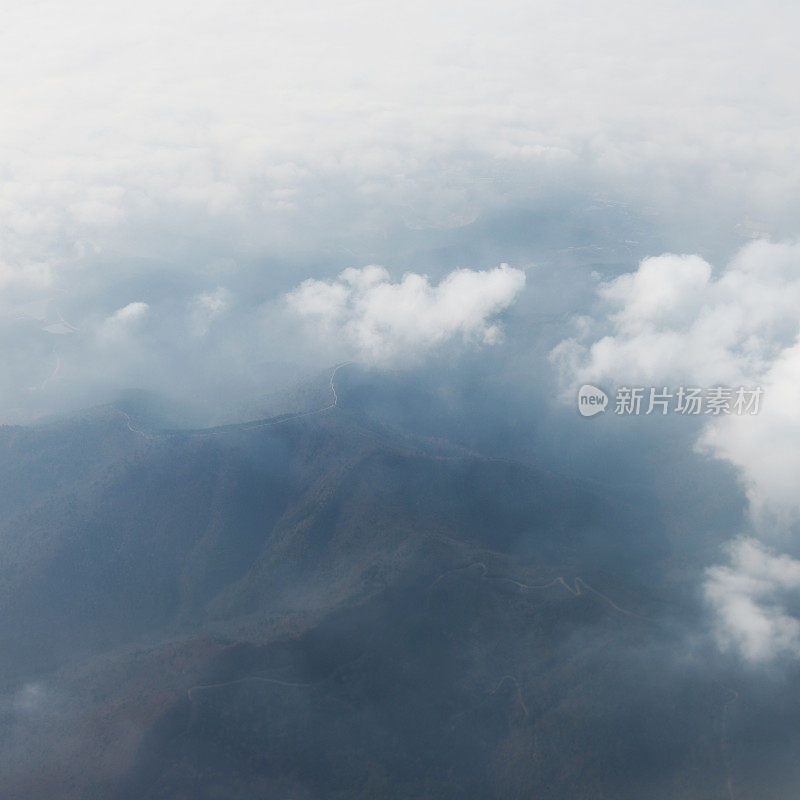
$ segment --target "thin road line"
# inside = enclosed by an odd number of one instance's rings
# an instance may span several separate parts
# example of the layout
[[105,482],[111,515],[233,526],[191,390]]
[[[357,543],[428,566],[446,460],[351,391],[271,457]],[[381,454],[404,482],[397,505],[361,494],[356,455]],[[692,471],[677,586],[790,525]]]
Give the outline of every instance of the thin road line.
[[646,619],[642,615],[624,608],[620,606],[604,594],[597,590],[580,577],[575,577],[573,582],[574,588],[567,583],[562,575],[544,584],[538,585],[530,585],[508,578],[490,575],[491,579],[509,582],[517,586],[522,589],[531,589],[535,590],[548,588],[557,584],[561,585],[574,596],[579,596],[583,595],[585,590],[594,594],[603,600],[616,611],[625,615]]
[[308,683],[301,683],[285,681],[279,679],[256,676],[248,676],[231,681],[213,684],[199,685],[187,689],[187,698],[193,703],[193,692],[219,688],[227,686],[239,684],[249,681],[256,681],[275,684],[284,686],[306,688],[315,685]]
[[477,561],[462,567],[458,567],[447,571],[438,576],[428,588],[430,590],[441,580],[453,573],[469,569],[474,566],[480,566],[482,570],[481,578],[485,579],[508,582],[524,590],[542,590],[557,585],[561,585],[574,596],[581,596],[587,591],[593,593],[604,601],[617,612],[629,616],[645,619],[642,615],[622,607],[604,594],[597,590],[580,577],[576,577],[573,582],[573,586],[569,585],[562,575],[544,584],[531,585],[506,577],[488,575],[488,569],[485,563],[481,561]]

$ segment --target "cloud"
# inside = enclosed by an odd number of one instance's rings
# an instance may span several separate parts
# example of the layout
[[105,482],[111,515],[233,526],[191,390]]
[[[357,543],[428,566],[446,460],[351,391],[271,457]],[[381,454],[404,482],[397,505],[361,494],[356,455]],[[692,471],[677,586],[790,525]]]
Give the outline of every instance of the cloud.
[[106,318],[102,324],[100,333],[103,338],[111,339],[115,339],[130,332],[142,321],[149,311],[149,304],[141,301],[132,302],[117,310]]
[[408,272],[399,283],[392,283],[388,271],[378,266],[345,269],[335,281],[307,280],[285,296],[288,306],[295,313],[311,321],[315,327],[321,323],[327,334],[347,341],[357,358],[376,363],[413,360],[427,351],[457,337],[463,341],[490,345],[499,342],[501,330],[494,318],[512,304],[525,285],[525,272],[503,264],[498,269],[479,271],[463,269],[451,272],[437,285],[431,285],[427,276]]
[[621,382],[686,381],[709,387],[715,383],[741,384],[763,379],[778,354],[795,342],[800,326],[797,310],[800,299],[800,245],[758,241],[744,247],[716,277],[710,264],[697,255],[665,255],[643,259],[637,270],[600,285],[597,293],[603,305],[602,331],[596,326],[588,330],[589,345],[577,338],[565,340],[553,354],[567,381],[585,382],[593,378],[612,377]]
[[800,511],[800,500],[789,475],[800,472],[800,426],[795,418],[800,398],[800,244],[761,242],[746,245],[718,275],[700,256],[666,255],[642,260],[637,270],[600,285],[598,291],[603,313],[599,320],[581,320],[583,335],[565,340],[551,354],[566,388],[594,381],[612,381],[619,385],[761,386],[764,395],[758,416],[729,416],[707,421],[698,446],[706,452],[729,461],[741,471],[754,515],[779,514],[786,522]]
[[[0,410],[36,407],[41,399],[14,388],[40,384],[52,371],[54,326],[44,341],[38,326],[18,324],[22,306],[45,308],[48,324],[58,325],[58,313],[82,331],[132,296],[149,298],[148,332],[159,326],[157,373],[175,385],[185,364],[210,369],[209,352],[239,352],[247,364],[253,354],[233,340],[237,314],[241,337],[251,334],[245,315],[310,274],[333,253],[336,266],[404,257],[413,271],[427,271],[438,260],[411,261],[423,248],[445,247],[450,270],[462,245],[472,249],[480,235],[504,237],[516,213],[578,197],[568,216],[601,198],[627,201],[672,232],[692,228],[707,246],[710,231],[777,232],[797,225],[792,211],[800,200],[800,121],[792,78],[800,64],[794,36],[799,9],[789,4],[777,11],[748,2],[733,16],[716,7],[679,2],[659,9],[611,0],[590,5],[559,2],[485,4],[444,0],[435,16],[424,3],[389,0],[376,4],[306,0],[274,7],[253,0],[104,3],[79,0],[68,5],[22,5],[6,16],[0,33],[0,71],[16,77],[0,87],[2,171],[0,202],[0,356],[19,365],[0,379]],[[89,396],[108,371],[88,337],[63,337],[56,389],[83,376]],[[224,283],[237,297],[235,311],[216,313],[192,299]],[[516,251],[491,255],[492,262],[534,260]],[[202,263],[239,266],[235,281],[226,265],[210,273]],[[466,238],[453,248],[459,228]]]
[[733,416],[720,418],[705,427],[699,441],[699,450],[729,461],[739,469],[749,498],[751,511],[756,526],[763,531],[773,530],[778,532],[790,530],[800,521],[800,497],[797,490],[797,477],[800,472],[800,344],[796,342],[780,351],[769,366],[753,379],[763,388],[762,411],[756,416]]
[[132,302],[114,312],[112,315],[107,318],[107,322],[113,325],[127,325],[145,316],[149,309],[149,305],[144,302],[139,301]]
[[539,198],[566,185],[631,194],[669,214],[717,203],[744,225],[750,214],[770,216],[770,226],[793,218],[784,210],[800,197],[800,126],[791,78],[800,64],[794,40],[798,10],[789,4],[771,14],[752,3],[735,15],[680,2],[655,14],[626,2],[605,0],[589,7],[552,0],[526,5],[509,0],[490,10],[483,4],[446,1],[434,17],[424,4],[390,1],[368,8],[357,2],[330,4],[308,0],[276,9],[251,0],[126,4],[80,1],[44,14],[25,7],[6,18],[0,40],[0,70],[20,77],[2,88],[4,170],[0,198],[3,226],[0,253],[15,269],[43,261],[59,273],[71,272],[80,253],[94,250],[139,255],[153,246],[138,233],[164,231],[173,242],[192,236],[278,248],[343,232],[359,236],[376,226],[402,224],[414,229],[461,226],[502,205]]
[[[656,386],[758,386],[764,391],[758,415],[708,417],[703,419],[697,450],[735,465],[748,496],[752,528],[757,536],[797,547],[795,532],[800,521],[800,499],[795,478],[800,472],[800,244],[758,241],[745,247],[718,273],[698,255],[666,255],[642,260],[637,270],[598,286],[601,313],[594,319],[580,319],[581,334],[561,342],[550,355],[561,371],[562,383],[568,391],[583,383]],[[770,587],[792,588],[784,583],[774,584],[790,556],[773,559],[755,542],[731,548],[731,566],[712,569],[706,591],[722,624],[721,636],[748,658],[764,658],[794,649],[797,622],[778,607],[762,603],[770,597]],[[737,614],[743,627],[739,635],[733,630]],[[753,569],[761,570],[758,584],[753,584]]]
[[729,546],[730,565],[709,567],[704,591],[717,619],[716,638],[722,650],[736,650],[751,662],[765,662],[785,654],[800,657],[800,622],[788,612],[784,602],[793,597],[795,604],[800,596],[800,561],[786,555],[776,556],[761,544],[753,539],[740,539]]

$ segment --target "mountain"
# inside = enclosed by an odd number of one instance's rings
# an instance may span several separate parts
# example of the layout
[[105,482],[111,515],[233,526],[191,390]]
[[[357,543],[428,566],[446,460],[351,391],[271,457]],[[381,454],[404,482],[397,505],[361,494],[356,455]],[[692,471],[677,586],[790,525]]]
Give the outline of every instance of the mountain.
[[39,426],[0,428],[0,677],[4,694],[0,709],[4,794],[16,798],[456,798],[723,798],[731,768],[725,735],[731,691],[701,671],[678,663],[658,614],[659,603],[636,574],[642,559],[636,545],[652,517],[609,489],[393,427],[342,400],[330,375],[318,406],[294,414],[207,430],[154,430],[114,405]]

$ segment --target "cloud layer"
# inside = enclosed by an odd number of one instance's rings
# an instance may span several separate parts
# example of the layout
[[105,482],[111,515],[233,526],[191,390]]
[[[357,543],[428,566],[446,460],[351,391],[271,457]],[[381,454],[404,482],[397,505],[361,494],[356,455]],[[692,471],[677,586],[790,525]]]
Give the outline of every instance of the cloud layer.
[[392,283],[388,271],[378,266],[346,269],[333,281],[307,280],[287,295],[287,303],[293,311],[311,322],[314,331],[348,343],[355,357],[368,362],[382,364],[416,359],[433,348],[458,337],[463,341],[492,345],[500,339],[501,329],[492,319],[512,304],[525,284],[525,272],[503,264],[497,269],[480,271],[463,269],[451,272],[437,285],[431,285],[427,276],[408,272],[399,283]]
[[[0,415],[19,419],[56,401],[30,393],[30,387],[85,386],[87,397],[100,385],[179,380],[186,369],[226,372],[230,364],[250,366],[267,349],[291,355],[264,334],[256,309],[308,276],[330,274],[348,263],[363,264],[412,251],[420,233],[458,230],[512,210],[568,197],[625,199],[674,230],[776,229],[796,224],[791,210],[800,199],[800,120],[792,77],[800,64],[795,38],[797,6],[746,3],[733,15],[712,4],[635,4],[620,0],[586,4],[557,2],[443,3],[394,2],[333,4],[310,0],[276,6],[247,0],[127,4],[79,2],[24,4],[6,14],[0,36],[2,87],[0,222]],[[132,303],[148,303],[149,313],[117,335],[117,353],[97,347],[95,332],[108,316]],[[430,259],[423,267],[403,258],[408,269],[434,273]],[[526,229],[531,242],[542,232]]]

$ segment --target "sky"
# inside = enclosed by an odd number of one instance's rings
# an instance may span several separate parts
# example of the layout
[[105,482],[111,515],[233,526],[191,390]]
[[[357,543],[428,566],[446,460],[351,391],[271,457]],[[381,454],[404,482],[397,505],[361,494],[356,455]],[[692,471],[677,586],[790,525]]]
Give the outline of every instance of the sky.
[[800,195],[800,110],[796,102],[798,7],[791,3],[476,2],[182,2],[21,4],[3,11],[0,39],[0,422],[28,423],[52,414],[107,402],[134,388],[201,405],[209,422],[292,377],[349,359],[380,370],[418,370],[440,357],[467,371],[479,356],[529,392],[523,366],[536,371],[538,391],[568,405],[578,384],[762,385],[765,405],[758,417],[702,419],[690,437],[691,452],[734,468],[749,507],[748,516],[702,581],[718,647],[753,663],[800,655],[800,623],[790,611],[800,588],[797,492],[800,280],[797,205]]

